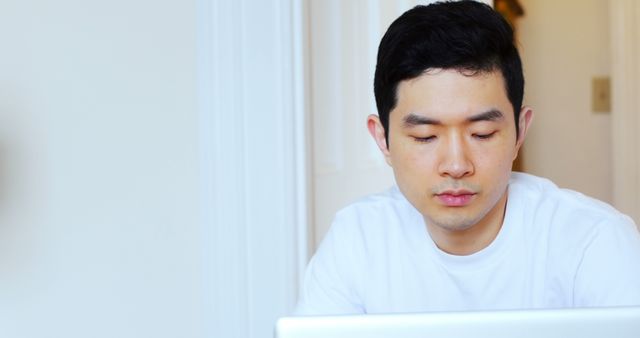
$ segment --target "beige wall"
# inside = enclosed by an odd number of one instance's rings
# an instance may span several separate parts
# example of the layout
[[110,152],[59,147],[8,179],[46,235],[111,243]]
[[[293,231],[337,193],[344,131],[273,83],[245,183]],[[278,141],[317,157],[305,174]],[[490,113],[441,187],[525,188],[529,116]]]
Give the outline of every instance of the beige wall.
[[610,115],[593,113],[591,109],[591,77],[610,75],[610,61],[608,0],[522,0],[527,15],[518,22],[519,37],[525,73],[525,104],[532,106],[536,114],[525,148],[524,161],[528,172],[548,177],[561,186],[577,190],[608,202],[612,200],[612,183]]

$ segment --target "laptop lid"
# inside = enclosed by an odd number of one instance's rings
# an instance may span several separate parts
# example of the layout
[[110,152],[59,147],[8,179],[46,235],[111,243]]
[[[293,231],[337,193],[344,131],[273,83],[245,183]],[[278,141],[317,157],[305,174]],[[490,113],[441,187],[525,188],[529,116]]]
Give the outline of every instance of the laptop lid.
[[288,317],[277,320],[275,338],[453,338],[610,338],[640,338],[640,307],[621,307],[616,308],[498,311],[408,314],[331,316],[313,317]]

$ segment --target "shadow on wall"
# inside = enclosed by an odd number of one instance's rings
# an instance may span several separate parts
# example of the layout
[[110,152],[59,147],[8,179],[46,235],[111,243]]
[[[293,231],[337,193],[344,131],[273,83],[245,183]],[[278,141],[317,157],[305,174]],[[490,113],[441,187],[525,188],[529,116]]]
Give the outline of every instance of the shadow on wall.
[[18,103],[16,98],[6,88],[2,88],[0,114],[0,295],[6,293],[13,296],[17,296],[16,289],[27,290],[29,283],[33,281],[29,274],[33,267],[34,257],[38,256],[36,240],[44,234],[38,228],[38,221],[44,210],[44,188],[42,184],[42,175],[37,175],[43,160],[35,146],[43,139],[43,135],[38,133],[32,128],[29,120],[31,115],[26,105]]

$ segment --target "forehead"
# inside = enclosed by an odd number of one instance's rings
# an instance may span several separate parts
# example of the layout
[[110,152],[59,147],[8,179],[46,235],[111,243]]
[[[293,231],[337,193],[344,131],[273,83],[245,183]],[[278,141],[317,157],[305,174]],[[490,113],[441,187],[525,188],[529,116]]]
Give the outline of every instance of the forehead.
[[397,103],[391,115],[392,120],[402,119],[409,114],[418,114],[444,121],[450,121],[465,120],[469,117],[481,112],[493,110],[501,111],[504,115],[506,121],[513,121],[513,109],[507,95],[503,77],[500,71],[484,72],[479,72],[472,74],[466,74],[458,70],[448,69],[436,69],[430,70],[415,78],[400,82],[397,89]]

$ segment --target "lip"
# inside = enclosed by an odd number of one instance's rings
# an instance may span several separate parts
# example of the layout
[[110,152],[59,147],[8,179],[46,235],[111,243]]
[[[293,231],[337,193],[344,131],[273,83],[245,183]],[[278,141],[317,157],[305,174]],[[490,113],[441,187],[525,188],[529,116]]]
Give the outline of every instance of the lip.
[[473,199],[476,193],[470,191],[464,190],[448,190],[440,193],[436,194],[436,196],[443,205],[450,207],[460,207],[468,205]]

